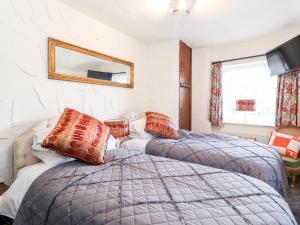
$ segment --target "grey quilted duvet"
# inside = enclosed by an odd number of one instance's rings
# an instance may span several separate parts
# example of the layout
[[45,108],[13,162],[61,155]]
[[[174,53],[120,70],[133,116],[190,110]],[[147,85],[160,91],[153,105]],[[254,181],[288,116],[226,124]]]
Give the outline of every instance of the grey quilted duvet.
[[231,171],[237,172],[251,176],[261,180],[267,183],[278,191],[282,196],[286,197],[287,179],[286,171],[278,152],[274,149],[266,145],[260,143],[239,138],[234,136],[214,134],[196,133],[189,132],[184,130],[179,131],[181,138],[177,140],[156,138],[150,141],[146,146],[146,154],[165,157],[198,164],[204,165]]
[[240,174],[195,164],[177,161],[166,158],[152,156],[134,151],[119,149],[107,152],[107,163],[99,166],[93,166],[77,161],[62,164],[47,171],[34,181],[23,200],[14,223],[16,225],[70,225],[127,224],[133,225],[144,224],[197,224],[220,225],[267,224],[297,224],[285,200],[270,186],[256,179]]

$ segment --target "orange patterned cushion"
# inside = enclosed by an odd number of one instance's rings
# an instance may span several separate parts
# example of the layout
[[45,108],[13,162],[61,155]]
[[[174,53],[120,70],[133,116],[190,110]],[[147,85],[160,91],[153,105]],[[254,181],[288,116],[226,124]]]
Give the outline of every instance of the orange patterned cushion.
[[110,127],[110,132],[113,137],[118,138],[125,137],[129,135],[129,125],[128,120],[112,120],[108,121],[103,122],[108,126]]
[[52,132],[51,132],[43,142],[42,147],[50,149],[55,151],[63,155],[73,157],[87,162],[93,164],[100,164],[104,163],[104,154],[107,146],[107,142],[110,134],[110,130],[107,126],[96,119],[88,115],[79,112],[72,109],[66,108],[61,116]]
[[158,136],[163,138],[176,139],[178,138],[178,135],[176,127],[171,118],[165,115],[159,113],[153,112],[146,112],[146,118],[147,116],[145,131],[153,135]]
[[297,160],[300,147],[300,136],[292,136],[277,132],[276,131],[272,131],[271,136],[269,143],[269,145],[270,145],[278,150],[280,154]]

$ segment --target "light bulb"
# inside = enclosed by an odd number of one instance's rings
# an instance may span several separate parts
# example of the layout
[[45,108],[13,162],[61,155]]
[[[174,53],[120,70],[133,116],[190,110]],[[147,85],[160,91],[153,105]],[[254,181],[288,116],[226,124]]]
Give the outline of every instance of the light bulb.
[[190,9],[188,8],[190,7],[189,0],[173,0],[171,8],[171,11],[174,13],[178,11],[185,11],[183,12],[189,13]]
[[178,8],[182,10],[187,10],[187,5],[188,7],[187,0],[179,0],[178,3]]

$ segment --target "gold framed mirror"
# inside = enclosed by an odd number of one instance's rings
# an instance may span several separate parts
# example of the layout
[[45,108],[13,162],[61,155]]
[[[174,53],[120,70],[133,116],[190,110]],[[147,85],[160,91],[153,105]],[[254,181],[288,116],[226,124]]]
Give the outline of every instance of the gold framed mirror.
[[130,88],[134,88],[134,64],[130,62],[114,57],[91,50],[84,48],[49,37],[48,40],[48,78],[51,79],[87,83],[103,85]]

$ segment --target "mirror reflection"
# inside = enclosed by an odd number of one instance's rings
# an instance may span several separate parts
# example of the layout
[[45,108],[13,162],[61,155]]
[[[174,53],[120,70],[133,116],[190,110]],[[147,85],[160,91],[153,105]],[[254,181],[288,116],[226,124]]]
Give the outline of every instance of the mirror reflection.
[[126,87],[133,88],[133,63],[90,50],[86,49],[51,38],[49,38],[49,78],[53,79],[66,80],[80,82],[90,83],[113,86]]
[[77,52],[59,47],[56,47],[56,57],[57,61],[56,68],[57,73],[62,74],[76,75],[85,78],[90,78],[110,81],[124,83],[130,83],[130,66],[110,61],[102,59],[88,55]]

